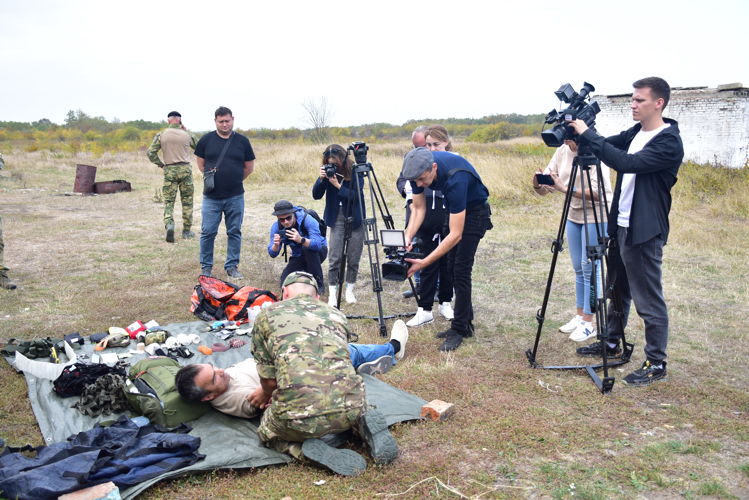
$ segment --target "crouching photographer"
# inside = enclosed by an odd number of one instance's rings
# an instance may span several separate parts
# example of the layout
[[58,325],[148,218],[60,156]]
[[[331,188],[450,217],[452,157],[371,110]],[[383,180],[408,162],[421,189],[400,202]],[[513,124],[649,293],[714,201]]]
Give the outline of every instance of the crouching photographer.
[[275,259],[279,254],[282,246],[291,249],[291,256],[288,260],[288,264],[281,275],[280,281],[281,285],[288,275],[294,272],[301,271],[306,272],[314,276],[318,284],[318,289],[324,290],[324,282],[321,264],[327,259],[328,250],[326,242],[320,233],[319,224],[315,218],[305,212],[303,208],[294,206],[288,200],[280,200],[275,204],[273,213],[278,219],[271,227],[268,254]]

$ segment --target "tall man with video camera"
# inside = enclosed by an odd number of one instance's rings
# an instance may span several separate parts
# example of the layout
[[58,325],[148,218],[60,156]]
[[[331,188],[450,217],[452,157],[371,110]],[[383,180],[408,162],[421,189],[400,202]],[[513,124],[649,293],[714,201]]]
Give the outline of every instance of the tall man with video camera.
[[[665,361],[668,336],[668,313],[662,289],[662,258],[669,231],[669,214],[671,206],[671,190],[676,181],[684,152],[677,121],[661,117],[670,97],[670,88],[666,81],[656,76],[635,81],[631,108],[637,125],[617,135],[605,138],[588,128],[583,120],[569,121],[580,141],[590,146],[592,153],[618,173],[617,180],[609,216],[608,234],[617,245],[611,247],[609,273],[618,286],[623,304],[623,317],[618,321],[613,307],[609,307],[607,321],[609,337],[607,343],[607,357],[616,358],[622,355],[620,343],[633,299],[638,313],[645,322],[645,353],[647,358],[642,367],[624,378],[623,383],[629,386],[644,386],[660,380],[668,380]],[[602,357],[602,341],[577,349],[577,354],[584,357]]]
[[490,220],[491,212],[488,202],[488,191],[474,167],[465,159],[449,152],[430,152],[427,148],[420,147],[410,151],[406,156],[402,172],[403,177],[411,182],[413,197],[411,217],[405,234],[407,249],[411,250],[411,241],[422,225],[426,214],[425,188],[442,191],[448,215],[445,220],[447,235],[435,249],[423,259],[406,259],[411,265],[409,276],[439,260],[444,255],[448,254],[448,271],[452,277],[455,290],[455,308],[451,328],[436,335],[445,339],[439,351],[452,351],[460,346],[464,337],[471,337],[474,332],[472,323],[473,311],[471,300],[471,277],[475,254],[479,243],[487,231],[493,227]]

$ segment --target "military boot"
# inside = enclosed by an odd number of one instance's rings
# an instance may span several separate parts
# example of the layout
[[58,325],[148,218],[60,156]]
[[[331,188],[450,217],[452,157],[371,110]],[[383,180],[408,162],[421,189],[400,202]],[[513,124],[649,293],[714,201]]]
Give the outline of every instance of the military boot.
[[173,243],[174,243],[174,224],[168,224],[166,227],[166,242]]
[[196,236],[194,232],[190,230],[183,230],[182,234],[182,238],[185,239],[191,239],[195,237]]
[[0,287],[5,288],[3,289],[13,290],[17,288],[17,285],[13,282],[10,279],[7,275],[0,275]]

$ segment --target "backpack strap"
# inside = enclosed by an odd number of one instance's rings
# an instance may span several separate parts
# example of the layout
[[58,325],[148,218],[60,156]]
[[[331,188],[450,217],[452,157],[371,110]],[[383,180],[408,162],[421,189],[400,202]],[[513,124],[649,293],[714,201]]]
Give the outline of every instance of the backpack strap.
[[462,171],[470,173],[473,177],[475,177],[477,181],[482,182],[480,178],[476,172],[472,170],[465,167],[459,167],[449,170],[446,175],[446,179],[449,179],[453,174],[457,172]]

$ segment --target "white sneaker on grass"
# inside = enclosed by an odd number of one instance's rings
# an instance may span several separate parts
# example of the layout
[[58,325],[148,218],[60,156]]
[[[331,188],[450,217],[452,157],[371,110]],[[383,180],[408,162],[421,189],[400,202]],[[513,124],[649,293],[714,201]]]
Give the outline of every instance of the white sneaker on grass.
[[347,286],[345,295],[345,299],[348,304],[355,304],[357,301],[353,293],[353,287],[349,287]]
[[569,339],[578,342],[582,342],[590,339],[596,337],[596,332],[591,323],[591,325],[580,324],[576,330],[569,335]]
[[559,328],[559,331],[563,333],[571,333],[575,331],[582,323],[582,316],[576,315],[571,321],[564,325]]
[[433,315],[431,311],[426,311],[421,307],[419,307],[415,316],[405,324],[409,327],[414,327],[423,325],[431,323],[434,321]]
[[336,307],[337,305],[337,287],[333,286],[329,286],[328,289],[329,292],[328,305],[332,307]]
[[444,302],[439,305],[438,310],[439,314],[445,318],[445,319],[450,320],[454,319],[454,312],[451,306],[451,302]]

